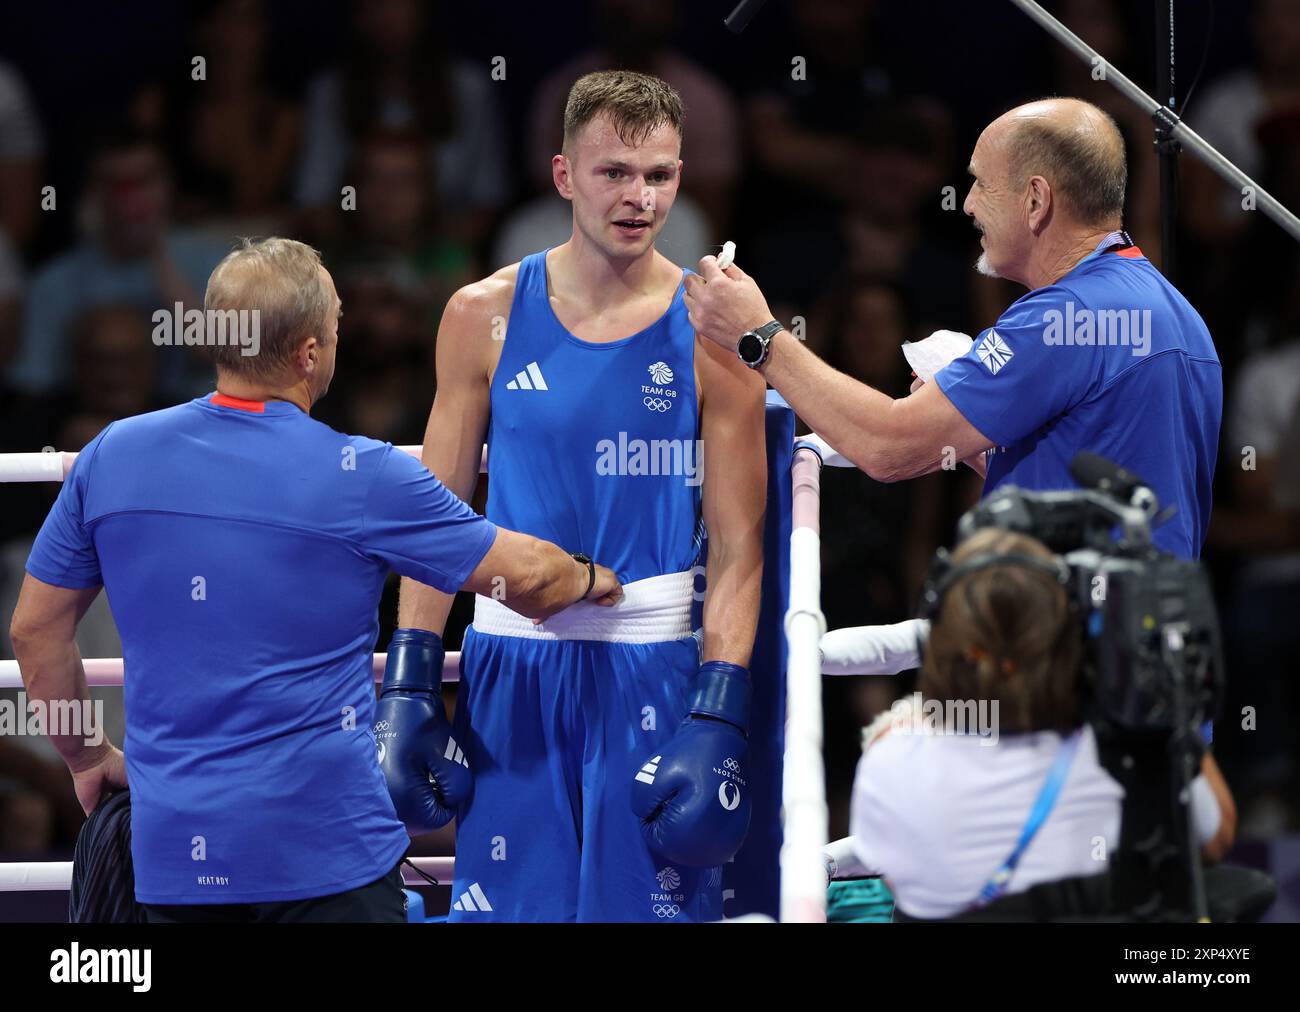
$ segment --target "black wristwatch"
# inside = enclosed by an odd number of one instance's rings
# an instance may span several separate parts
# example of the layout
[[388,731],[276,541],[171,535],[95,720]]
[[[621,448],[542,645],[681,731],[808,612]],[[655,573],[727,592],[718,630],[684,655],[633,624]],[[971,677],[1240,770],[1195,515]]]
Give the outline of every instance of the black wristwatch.
[[773,320],[760,327],[742,334],[737,345],[737,355],[744,364],[753,370],[762,366],[768,358],[771,341],[775,334],[784,328],[779,321]]
[[586,600],[594,587],[596,576],[595,564],[589,556],[580,552],[570,553],[572,558],[576,561],[587,566],[589,575],[589,581],[586,591],[579,600]]

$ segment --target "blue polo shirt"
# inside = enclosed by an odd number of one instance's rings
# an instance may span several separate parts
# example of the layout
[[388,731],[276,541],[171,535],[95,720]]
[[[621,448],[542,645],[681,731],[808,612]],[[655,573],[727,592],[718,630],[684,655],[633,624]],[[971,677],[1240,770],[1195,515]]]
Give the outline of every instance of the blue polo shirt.
[[1006,483],[1033,490],[1060,490],[1076,487],[1068,468],[1077,452],[1096,452],[1149,481],[1163,508],[1175,506],[1173,517],[1153,531],[1156,547],[1185,559],[1198,558],[1208,527],[1222,410],[1222,372],[1213,341],[1200,315],[1135,247],[1093,253],[1053,285],[1032,291],[1011,305],[992,326],[976,338],[970,352],[942,369],[934,379],[961,414],[996,446],[988,460],[985,495]]
[[376,759],[372,654],[378,633],[377,604],[389,569],[449,593],[458,589],[492,546],[496,528],[453,495],[416,460],[386,443],[337,433],[286,401],[250,402],[214,395],[110,424],[80,453],[33,547],[26,571],[46,583],[69,588],[104,586],[124,647],[126,732],[124,748],[132,797],[132,848],[138,901],[162,905],[266,902],[328,895],[371,883],[391,870],[409,846]]

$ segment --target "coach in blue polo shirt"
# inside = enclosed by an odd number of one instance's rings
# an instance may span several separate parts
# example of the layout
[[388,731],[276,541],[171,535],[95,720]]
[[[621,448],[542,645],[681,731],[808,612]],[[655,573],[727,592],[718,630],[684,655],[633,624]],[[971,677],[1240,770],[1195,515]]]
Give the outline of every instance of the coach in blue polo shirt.
[[[30,697],[45,700],[87,698],[85,676],[73,639],[76,623],[103,586],[124,644],[126,752],[51,732],[88,812],[107,789],[129,785],[136,896],[152,920],[403,920],[399,862],[410,843],[376,755],[371,657],[378,633],[377,604],[389,569],[449,593],[462,587],[493,596],[529,617],[542,618],[584,597],[612,605],[622,593],[611,573],[546,542],[495,527],[451,494],[420,463],[386,443],[337,433],[309,416],[333,375],[341,303],[316,251],[291,240],[268,239],[235,249],[212,273],[205,300],[208,311],[258,310],[258,329],[213,347],[219,392],[170,409],[114,422],[81,451],[34,545],[12,627],[14,647]],[[445,718],[434,679],[418,706],[421,733]],[[424,764],[399,789],[432,791]],[[393,647],[388,670],[399,693],[410,690],[410,669],[394,671]],[[424,642],[401,648],[440,658],[441,644]],[[230,327],[251,326],[251,316],[225,318]]]
[[714,257],[703,259],[699,277],[687,277],[686,302],[696,329],[761,371],[803,419],[843,455],[879,481],[916,477],[963,459],[986,476],[985,494],[1005,483],[1036,490],[1072,488],[1069,463],[1080,450],[1098,453],[1145,478],[1174,516],[1154,531],[1156,546],[1186,559],[1198,556],[1207,530],[1222,408],[1221,367],[1202,318],[1120,230],[1127,175],[1123,143],[1115,123],[1097,107],[1077,100],[1052,99],[1017,107],[990,124],[980,136],[968,168],[974,179],[963,208],[982,234],[979,270],[1013,280],[1030,290],[975,339],[972,349],[906,398],[896,400],[832,369],[775,322],[755,282],[735,266],[720,270]]

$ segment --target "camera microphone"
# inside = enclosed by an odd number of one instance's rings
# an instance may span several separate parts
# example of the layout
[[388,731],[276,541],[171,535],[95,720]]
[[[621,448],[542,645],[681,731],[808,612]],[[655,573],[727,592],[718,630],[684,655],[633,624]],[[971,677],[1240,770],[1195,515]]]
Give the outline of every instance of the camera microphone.
[[1140,510],[1148,517],[1153,516],[1158,506],[1157,498],[1145,479],[1121,467],[1107,458],[1089,451],[1082,451],[1074,457],[1070,468],[1072,476],[1081,487],[1097,490],[1112,496]]

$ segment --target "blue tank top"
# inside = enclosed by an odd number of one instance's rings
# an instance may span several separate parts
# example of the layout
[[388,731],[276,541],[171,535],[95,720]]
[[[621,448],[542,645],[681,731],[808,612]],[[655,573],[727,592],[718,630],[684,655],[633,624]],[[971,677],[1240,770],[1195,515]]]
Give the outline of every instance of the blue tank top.
[[578,339],[560,324],[549,302],[544,251],[525,257],[520,264],[505,343],[490,389],[487,517],[496,524],[554,542],[568,551],[583,551],[626,582],[690,569],[698,558],[701,538],[700,489],[703,475],[694,366],[695,333],[689,322],[680,284],[666,313],[643,331],[613,342],[593,343]]

